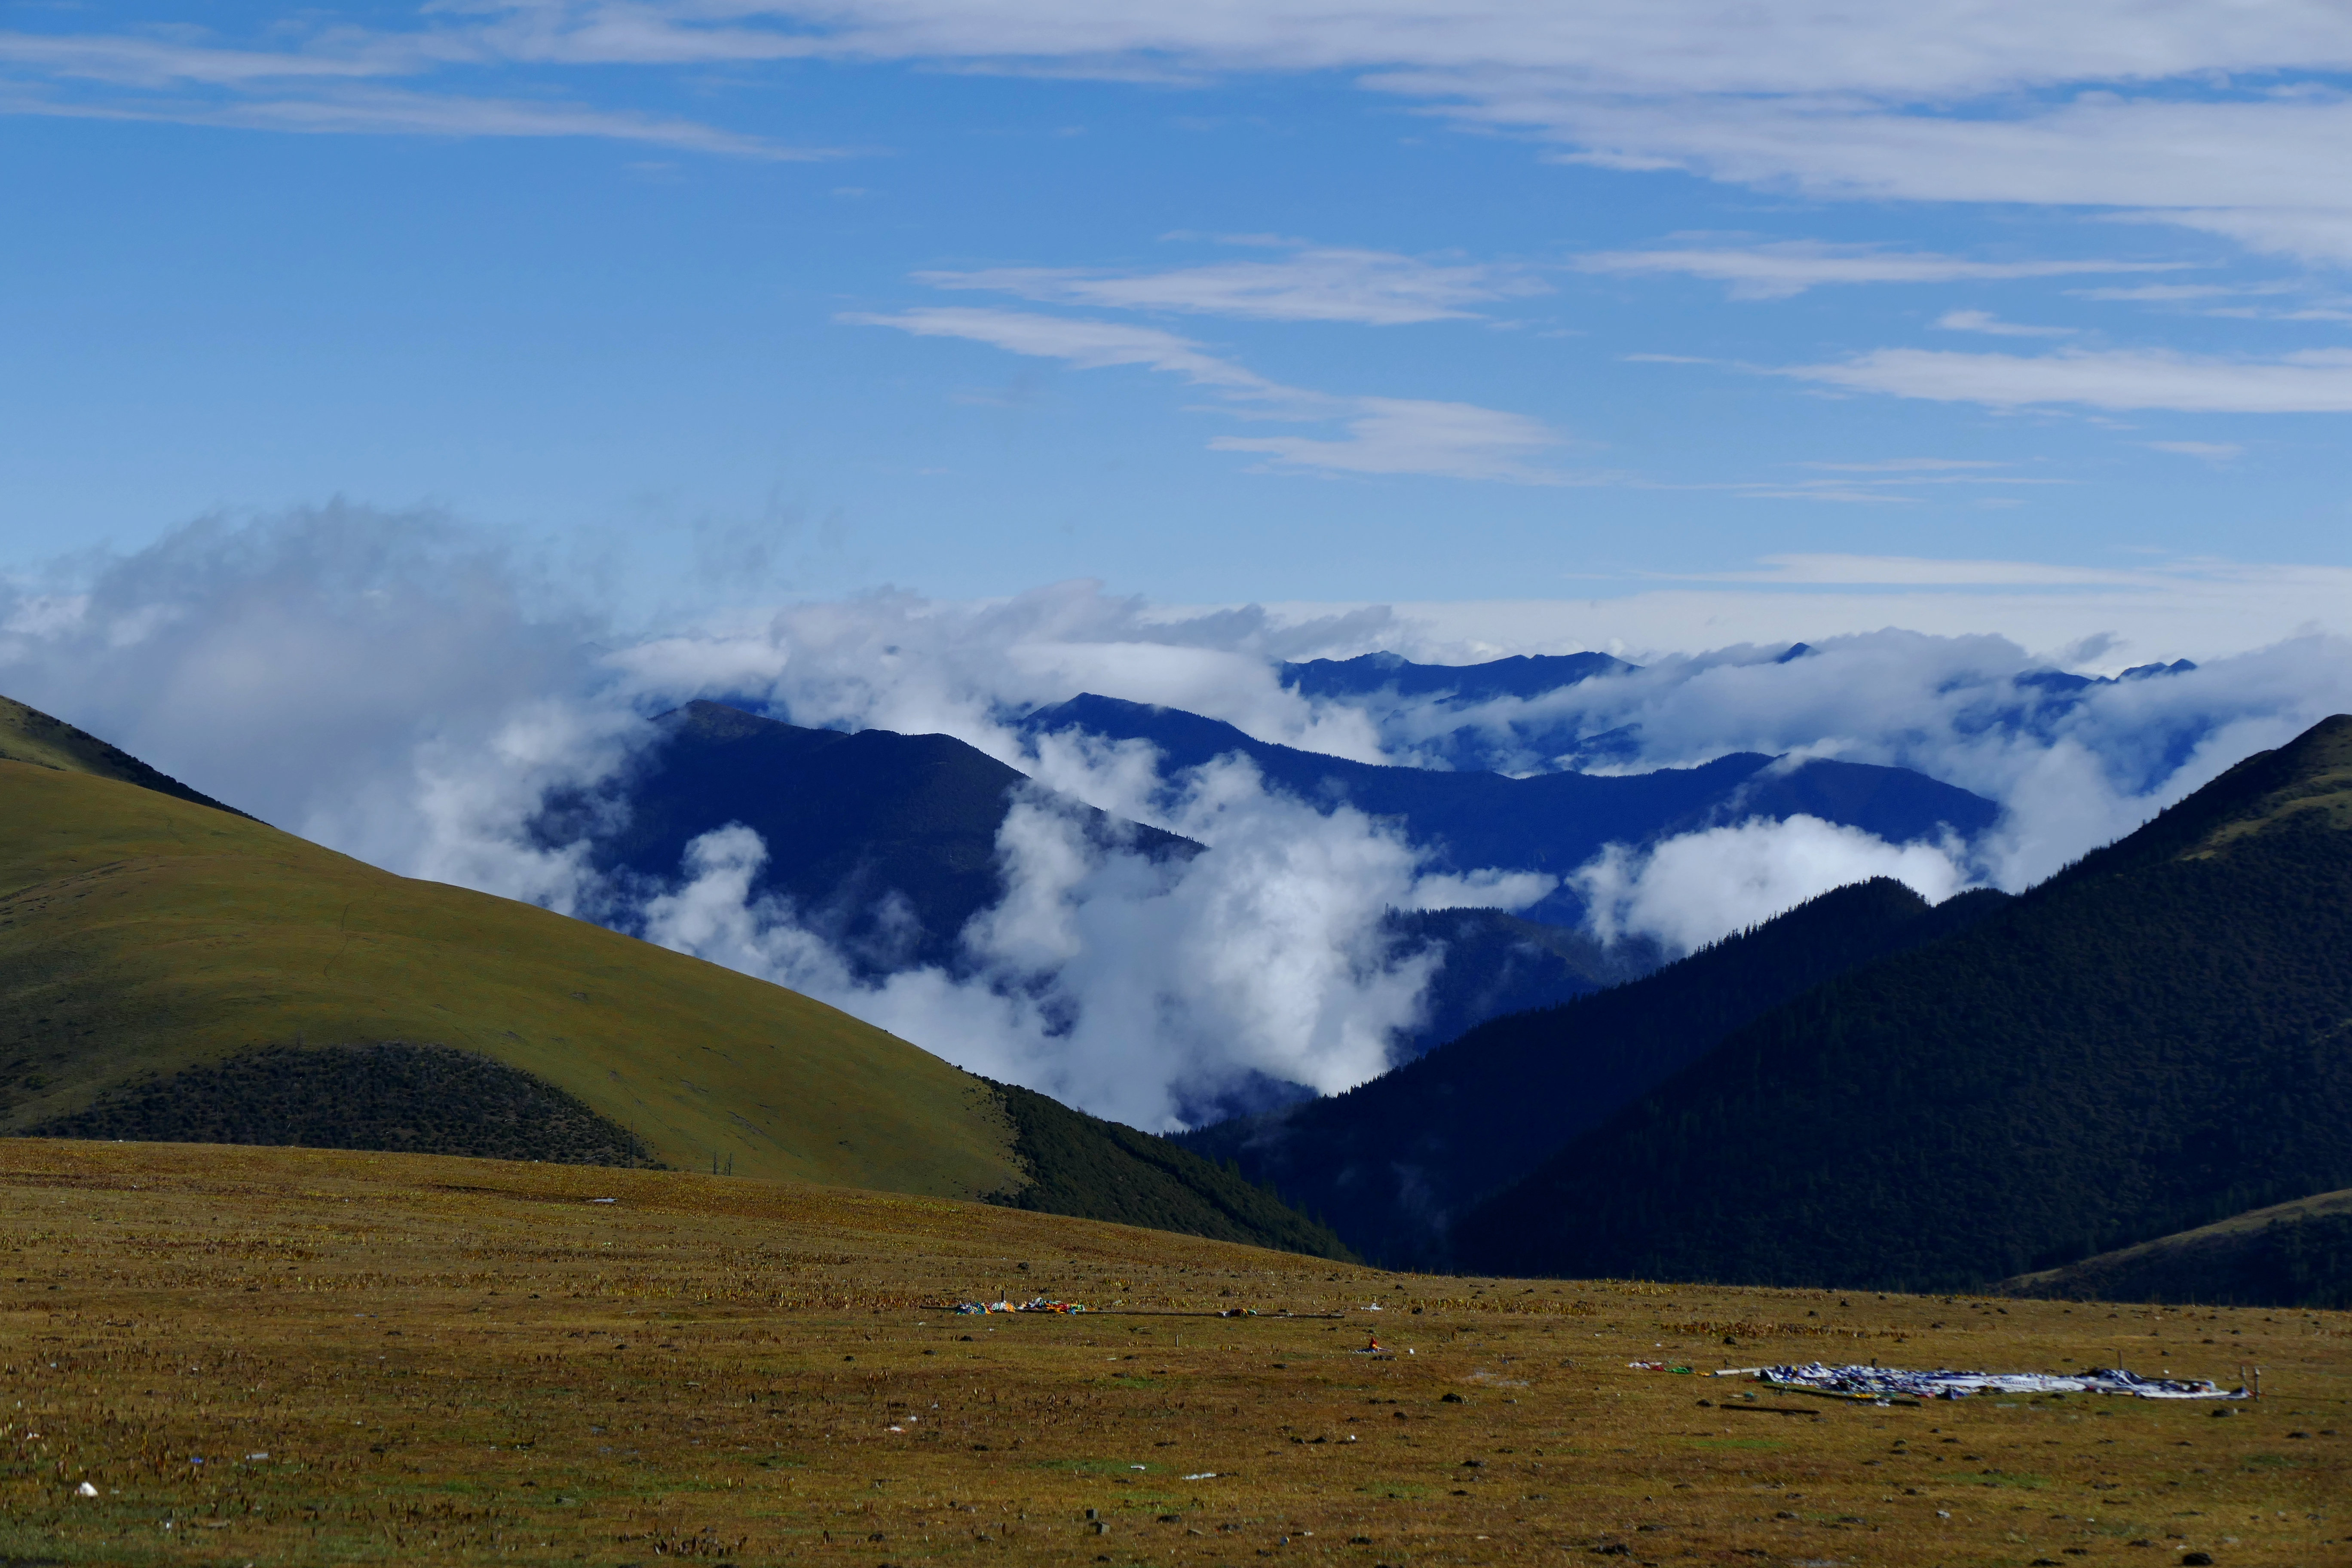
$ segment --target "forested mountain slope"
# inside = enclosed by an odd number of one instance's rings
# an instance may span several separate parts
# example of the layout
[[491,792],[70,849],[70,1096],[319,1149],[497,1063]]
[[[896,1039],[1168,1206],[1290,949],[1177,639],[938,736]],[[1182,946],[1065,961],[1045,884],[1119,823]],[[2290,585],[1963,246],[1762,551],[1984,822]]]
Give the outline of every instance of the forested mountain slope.
[[2255,1207],[2352,1185],[2352,717],[2336,716],[2278,750],[2250,758],[2129,837],[2086,858],[1966,931],[1830,982],[1759,1019],[1467,1218],[1456,1235],[1463,1266],[1501,1271],[1936,1289],[1974,1285],[2186,1230]]
[[1427,1055],[1346,1093],[1184,1134],[1187,1145],[1279,1189],[1293,1204],[1320,1216],[1361,1254],[1393,1267],[1446,1267],[1452,1222],[1474,1201],[1526,1173],[1559,1147],[1706,1052],[1735,1028],[1817,984],[1870,961],[1958,929],[2005,901],[1997,891],[1969,892],[1936,908],[1900,883],[1884,878],[1834,890],[1638,980],[1556,1006],[1494,1018]]

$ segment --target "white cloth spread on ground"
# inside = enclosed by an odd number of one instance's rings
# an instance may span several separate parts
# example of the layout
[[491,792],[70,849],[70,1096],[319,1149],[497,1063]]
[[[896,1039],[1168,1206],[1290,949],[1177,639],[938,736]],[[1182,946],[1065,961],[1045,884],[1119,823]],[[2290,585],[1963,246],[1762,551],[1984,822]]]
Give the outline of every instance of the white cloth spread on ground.
[[1853,1365],[1832,1367],[1820,1363],[1739,1370],[1768,1384],[1863,1397],[1958,1398],[1983,1393],[2023,1394],[2107,1394],[2155,1399],[2242,1399],[2250,1396],[2244,1387],[2230,1392],[2207,1380],[2150,1378],[2118,1369],[2093,1369],[2081,1373],[1992,1373],[1948,1370],[1925,1371]]

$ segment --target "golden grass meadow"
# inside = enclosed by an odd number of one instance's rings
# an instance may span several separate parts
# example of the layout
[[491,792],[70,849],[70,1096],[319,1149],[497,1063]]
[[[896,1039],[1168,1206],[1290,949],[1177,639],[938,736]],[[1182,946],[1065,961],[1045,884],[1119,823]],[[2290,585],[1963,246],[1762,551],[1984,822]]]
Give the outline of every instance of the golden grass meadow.
[[[653,1563],[679,1556],[747,1563],[1774,1563],[1795,1564],[2327,1564],[2352,1562],[2352,1319],[2339,1314],[1398,1275],[1154,1232],[935,1199],[754,1179],[337,1152],[12,1140],[0,1147],[3,1559],[20,1563]],[[2136,1368],[2224,1378],[2260,1364],[2265,1397],[2226,1406],[2095,1397],[1966,1399],[1908,1408],[1816,1401],[1697,1372],[1793,1359],[2054,1370],[2121,1360]],[[1081,1300],[1085,1315],[955,1316],[943,1304],[1004,1295]],[[1636,1359],[1694,1366],[1691,1374],[1632,1370]]]

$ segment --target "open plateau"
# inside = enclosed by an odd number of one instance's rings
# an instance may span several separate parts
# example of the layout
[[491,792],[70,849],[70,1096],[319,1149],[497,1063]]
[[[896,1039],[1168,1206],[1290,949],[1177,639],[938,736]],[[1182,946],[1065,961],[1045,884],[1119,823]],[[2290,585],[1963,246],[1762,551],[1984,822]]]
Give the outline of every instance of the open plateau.
[[[1787,1563],[2146,1564],[2344,1562],[2343,1501],[2352,1481],[2352,1327],[2347,1314],[1401,1275],[1129,1227],[802,1183],[394,1155],[31,1141],[5,1144],[0,1198],[7,1235],[5,1552],[12,1563]],[[1711,1370],[1812,1360],[2073,1369],[2114,1363],[2229,1381],[2260,1363],[2265,1397],[2221,1405],[2084,1395],[1985,1397],[1903,1406],[1798,1397]],[[954,1314],[956,1301],[1045,1297],[1084,1301],[1085,1314]]]

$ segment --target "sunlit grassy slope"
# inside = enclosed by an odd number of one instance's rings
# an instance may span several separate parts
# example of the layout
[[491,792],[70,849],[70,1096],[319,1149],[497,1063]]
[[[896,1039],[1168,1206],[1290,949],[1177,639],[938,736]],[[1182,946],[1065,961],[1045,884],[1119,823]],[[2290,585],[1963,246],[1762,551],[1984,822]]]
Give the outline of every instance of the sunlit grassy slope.
[[2224,1220],[2004,1282],[2003,1289],[2014,1294],[2047,1298],[2301,1307],[2352,1308],[2352,1188],[2252,1210]]
[[592,925],[507,900],[392,875],[240,816],[97,773],[0,761],[0,1131],[16,1131],[83,1107],[102,1090],[143,1073],[165,1074],[262,1045],[431,1041],[481,1052],[550,1081],[634,1131],[667,1163],[707,1170],[714,1152],[737,1173],[963,1197],[1020,1186],[1013,1131],[990,1087],[911,1045],[799,994]]
[[115,746],[52,716],[0,695],[0,761],[17,762],[68,773],[118,780],[178,798],[226,810],[234,810],[165,774]]

